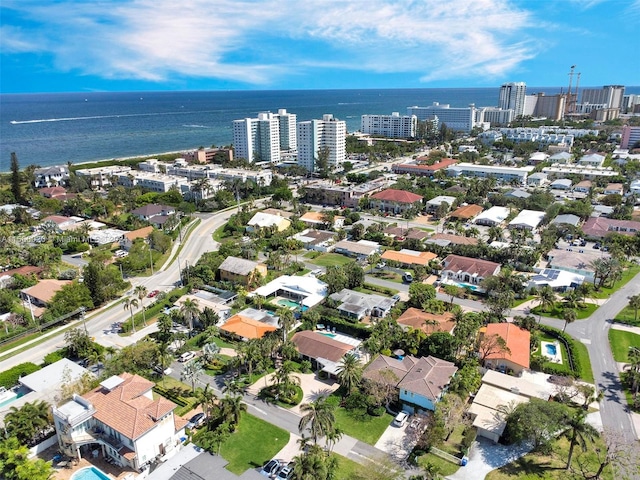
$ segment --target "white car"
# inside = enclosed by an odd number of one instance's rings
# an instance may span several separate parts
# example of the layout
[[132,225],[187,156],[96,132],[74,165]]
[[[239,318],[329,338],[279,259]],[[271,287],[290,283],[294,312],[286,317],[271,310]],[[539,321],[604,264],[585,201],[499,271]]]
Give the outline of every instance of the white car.
[[316,269],[312,271],[311,270],[311,275],[315,276],[322,275],[324,273],[322,269]]
[[179,359],[179,362],[184,363],[189,361],[197,356],[195,352],[191,351],[189,351],[180,355]]
[[409,416],[407,412],[401,412],[396,415],[396,416],[393,421],[393,425],[398,427],[402,427],[406,423]]

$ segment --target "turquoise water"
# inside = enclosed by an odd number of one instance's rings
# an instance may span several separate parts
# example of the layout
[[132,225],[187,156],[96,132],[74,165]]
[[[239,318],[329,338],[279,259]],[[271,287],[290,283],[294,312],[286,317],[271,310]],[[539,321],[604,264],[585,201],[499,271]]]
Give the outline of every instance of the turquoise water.
[[328,333],[320,333],[323,335],[331,338],[335,338],[336,336],[336,334]]
[[548,354],[554,356],[557,354],[557,349],[555,345],[551,344],[546,344],[545,346],[547,353]]
[[71,476],[71,480],[112,480],[106,474],[96,467],[92,466],[93,467],[87,467],[79,470]]
[[461,288],[469,289],[473,291],[475,291],[479,289],[480,288],[476,285],[466,283],[462,282],[452,282],[456,285]]
[[281,299],[276,302],[280,305],[283,306],[290,308],[295,308],[299,307],[299,303],[297,302],[286,299]]
[[22,396],[22,394],[20,394],[7,399],[1,402],[0,403],[0,407],[2,407],[10,404]]

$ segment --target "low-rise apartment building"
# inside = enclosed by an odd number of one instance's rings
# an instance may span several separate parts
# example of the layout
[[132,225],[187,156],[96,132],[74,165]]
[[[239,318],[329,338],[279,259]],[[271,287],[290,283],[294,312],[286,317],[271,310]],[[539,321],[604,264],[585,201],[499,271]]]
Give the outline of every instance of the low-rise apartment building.
[[448,175],[456,177],[462,176],[467,177],[492,178],[504,183],[509,183],[516,182],[525,186],[529,174],[536,168],[532,166],[520,167],[509,167],[486,165],[480,165],[463,162],[446,168]]

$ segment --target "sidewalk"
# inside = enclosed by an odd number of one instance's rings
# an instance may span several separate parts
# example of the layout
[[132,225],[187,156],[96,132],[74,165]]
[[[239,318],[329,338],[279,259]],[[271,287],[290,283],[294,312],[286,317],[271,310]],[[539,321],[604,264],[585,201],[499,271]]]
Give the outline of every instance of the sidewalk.
[[611,323],[611,328],[618,330],[626,331],[640,335],[640,327],[629,326],[629,325],[618,323]]

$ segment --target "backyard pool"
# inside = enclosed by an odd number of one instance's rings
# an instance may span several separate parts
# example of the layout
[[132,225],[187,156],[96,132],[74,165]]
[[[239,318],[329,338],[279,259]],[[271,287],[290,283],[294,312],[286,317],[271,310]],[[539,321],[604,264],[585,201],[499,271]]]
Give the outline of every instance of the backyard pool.
[[556,345],[548,343],[545,345],[546,353],[550,356],[555,356],[557,353],[557,349]]
[[541,341],[541,354],[545,357],[550,361],[554,363],[561,364],[563,363],[562,358],[562,354],[559,343],[556,341]]
[[335,338],[336,336],[336,334],[330,333],[321,332],[322,335],[332,338]]
[[479,290],[480,286],[462,282],[448,281],[449,284],[462,288],[470,290],[475,291]]
[[280,299],[276,302],[280,305],[289,308],[296,308],[300,306],[299,303],[291,300],[285,299]]
[[76,472],[71,476],[71,480],[111,480],[109,476],[96,467],[92,466],[90,467],[82,468]]

